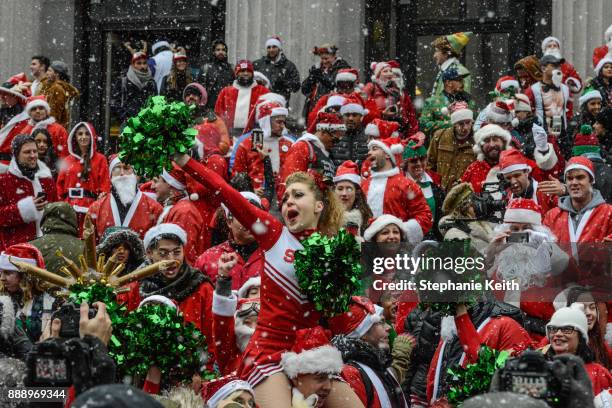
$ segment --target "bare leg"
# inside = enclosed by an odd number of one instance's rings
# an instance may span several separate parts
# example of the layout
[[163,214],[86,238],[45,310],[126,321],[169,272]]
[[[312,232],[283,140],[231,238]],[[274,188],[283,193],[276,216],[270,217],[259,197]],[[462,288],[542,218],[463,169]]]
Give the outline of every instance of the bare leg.
[[291,408],[292,405],[291,400],[292,400],[291,385],[285,374],[281,373],[277,373],[268,377],[257,385],[254,389],[255,393],[255,400],[259,408]]
[[347,383],[339,381],[333,381],[332,386],[332,390],[327,399],[325,405],[326,408],[365,408],[362,402],[356,394]]

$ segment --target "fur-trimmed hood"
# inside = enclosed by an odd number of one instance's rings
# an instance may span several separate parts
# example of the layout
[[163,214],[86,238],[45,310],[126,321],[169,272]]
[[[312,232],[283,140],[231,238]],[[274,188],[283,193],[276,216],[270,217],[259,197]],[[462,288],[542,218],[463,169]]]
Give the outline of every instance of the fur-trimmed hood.
[[97,247],[97,253],[99,254],[103,253],[107,258],[111,256],[113,249],[117,247],[120,243],[129,246],[130,254],[127,267],[128,270],[135,268],[143,262],[145,250],[144,249],[143,243],[138,234],[128,228],[119,228],[104,235],[102,240]]

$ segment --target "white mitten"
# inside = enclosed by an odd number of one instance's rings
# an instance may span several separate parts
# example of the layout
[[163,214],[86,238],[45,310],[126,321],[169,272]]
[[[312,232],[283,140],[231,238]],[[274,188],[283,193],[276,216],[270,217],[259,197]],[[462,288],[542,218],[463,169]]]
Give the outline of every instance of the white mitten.
[[538,274],[543,275],[551,273],[551,256],[550,245],[547,243],[543,243],[537,248],[535,256],[533,260],[533,264],[534,268]]
[[304,396],[295,386],[292,390],[292,408],[313,408],[317,407],[318,397],[315,393],[306,398]]
[[548,137],[545,129],[535,123],[534,123],[532,127],[532,132],[535,145],[537,150],[541,152],[546,152],[548,149]]

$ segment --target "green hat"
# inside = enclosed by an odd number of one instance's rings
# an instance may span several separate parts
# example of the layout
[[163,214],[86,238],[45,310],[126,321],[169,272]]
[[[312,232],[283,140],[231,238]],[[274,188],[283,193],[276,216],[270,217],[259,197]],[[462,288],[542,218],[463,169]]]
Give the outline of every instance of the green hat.
[[572,155],[577,156],[582,155],[588,153],[600,153],[600,145],[597,136],[593,134],[593,130],[591,126],[587,124],[582,124],[579,131],[575,136],[574,141],[574,145],[572,149]]
[[402,157],[404,160],[409,159],[424,157],[427,155],[427,150],[424,145],[415,143],[417,142],[412,140],[405,146]]
[[451,46],[451,47],[458,55],[468,43],[474,32],[457,32],[459,33],[450,34],[445,37]]

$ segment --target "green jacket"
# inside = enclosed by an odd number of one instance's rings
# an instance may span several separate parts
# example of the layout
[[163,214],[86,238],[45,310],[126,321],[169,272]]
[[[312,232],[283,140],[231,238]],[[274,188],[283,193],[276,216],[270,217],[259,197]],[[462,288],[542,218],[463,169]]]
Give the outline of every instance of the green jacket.
[[444,88],[444,85],[442,79],[442,73],[447,69],[452,68],[456,68],[459,75],[466,75],[463,81],[464,87],[464,91],[471,94],[471,75],[470,71],[455,58],[451,58],[438,72],[433,86],[432,92],[432,96],[440,96]]
[[78,256],[83,254],[84,242],[78,238],[78,224],[76,212],[67,202],[56,202],[46,205],[41,222],[41,228],[43,236],[32,241],[30,243],[41,251],[45,263],[46,269],[52,272],[57,272],[61,266],[65,265],[63,260],[56,255],[56,251],[60,249],[64,255],[79,265]]
[[[450,120],[450,114],[443,112],[453,102],[444,92],[439,96],[433,96],[427,99],[426,99],[419,122],[419,129],[429,137],[430,139],[433,133],[441,129],[446,129],[452,127]],[[477,118],[478,113],[476,104],[470,99],[468,102],[468,107],[474,112],[474,118]]]

